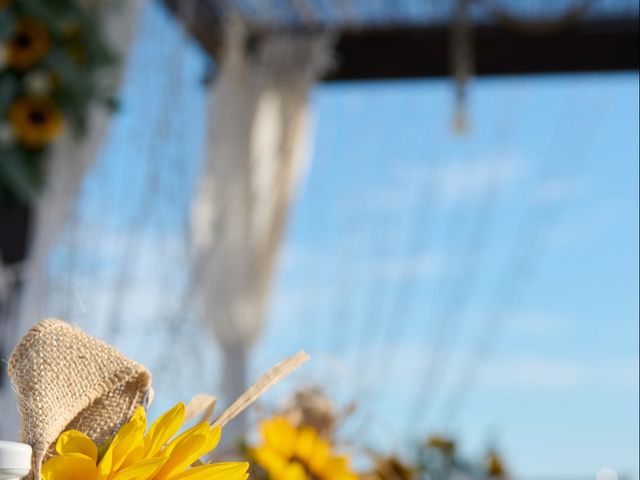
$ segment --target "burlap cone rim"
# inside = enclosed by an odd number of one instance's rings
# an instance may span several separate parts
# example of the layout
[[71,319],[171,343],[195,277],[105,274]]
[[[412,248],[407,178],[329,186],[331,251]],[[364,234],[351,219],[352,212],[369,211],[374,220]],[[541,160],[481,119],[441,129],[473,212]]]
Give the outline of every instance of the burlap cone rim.
[[[93,405],[112,394],[116,389],[127,387],[130,391],[130,396],[123,396],[125,403],[110,411],[102,411],[96,427],[84,432],[99,444],[131,417],[138,405],[145,401],[151,382],[151,375],[145,367],[129,359],[107,344],[84,333],[78,328],[57,319],[45,319],[31,328],[16,347],[9,361],[9,372],[17,395],[21,419],[21,440],[33,447],[33,465],[32,478],[39,479],[41,466],[60,434],[76,423],[82,424],[84,420],[82,414]],[[37,391],[28,379],[37,374],[36,369],[43,364],[29,365],[26,357],[34,353],[30,351],[36,339],[43,341],[42,351],[60,353],[65,361],[72,362],[76,359],[64,356],[65,352],[57,352],[54,333],[54,344],[47,344],[47,335],[51,332],[60,333],[64,330],[80,349],[86,346],[86,354],[76,356],[83,361],[75,365],[76,369],[62,370],[68,376],[61,378],[61,383],[75,380],[71,376],[85,375],[83,380],[89,384],[96,383],[75,396],[72,395],[53,405],[47,391]],[[118,368],[113,372],[103,371],[86,371],[93,367],[99,367],[99,364],[91,365],[92,355],[98,348],[103,356],[113,359],[113,366]],[[48,423],[40,424],[40,419],[33,417],[44,405],[57,413]],[[50,364],[54,369],[57,358],[45,359],[39,356],[44,365]],[[35,371],[24,372],[27,367]],[[47,386],[39,388],[47,390]]]

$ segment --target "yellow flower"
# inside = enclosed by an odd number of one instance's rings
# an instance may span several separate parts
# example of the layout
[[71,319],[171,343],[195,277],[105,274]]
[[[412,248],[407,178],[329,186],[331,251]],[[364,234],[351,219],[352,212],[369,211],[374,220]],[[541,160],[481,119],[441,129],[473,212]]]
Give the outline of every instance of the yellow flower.
[[275,417],[261,423],[262,446],[251,449],[250,453],[256,461],[268,474],[271,480],[357,480],[357,475],[351,471],[347,457],[335,455],[330,444],[319,436],[315,429],[307,426],[297,428],[283,417]]
[[44,146],[51,142],[62,132],[64,121],[61,112],[52,100],[42,97],[24,97],[17,100],[12,106],[9,113],[9,118],[18,139],[26,146],[32,148],[39,148]]
[[147,422],[145,410],[140,406],[129,421],[99,450],[91,439],[79,431],[72,430],[62,433],[55,444],[57,455],[45,462],[42,468],[42,480],[247,480],[248,463],[232,462],[212,464],[205,464],[190,468],[193,463],[213,450],[218,444],[221,433],[220,427],[212,427],[206,422],[200,423],[176,436],[175,435],[183,423],[185,415],[185,406],[181,402],[163,415],[147,430]]
[[506,470],[503,464],[501,459],[496,452],[490,452],[490,453],[487,459],[486,468],[487,475],[491,478],[503,479],[507,477]]
[[47,54],[50,49],[51,43],[49,33],[41,23],[32,19],[24,19],[19,22],[18,27],[13,37],[9,39],[8,46],[8,65],[19,70],[26,70],[35,64]]

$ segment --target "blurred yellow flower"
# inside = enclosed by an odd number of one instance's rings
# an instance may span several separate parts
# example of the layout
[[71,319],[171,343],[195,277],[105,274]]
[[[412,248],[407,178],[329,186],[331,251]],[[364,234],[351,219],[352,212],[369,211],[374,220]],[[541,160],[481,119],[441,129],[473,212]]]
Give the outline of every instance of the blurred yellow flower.
[[486,470],[488,477],[492,478],[501,479],[506,478],[507,476],[506,470],[501,459],[498,454],[494,452],[490,452],[487,459],[486,464]]
[[92,440],[81,432],[72,430],[65,432],[59,437],[55,447],[58,454],[44,463],[42,470],[42,480],[247,480],[248,464],[243,462],[231,462],[212,464],[205,464],[191,468],[192,464],[215,448],[219,441],[221,433],[220,427],[212,427],[205,422],[199,424],[174,437],[183,423],[185,416],[185,405],[180,403],[156,420],[146,433],[147,422],[145,410],[140,406],[129,421],[99,450]]
[[26,70],[35,64],[47,54],[51,46],[51,42],[49,34],[45,27],[39,22],[29,18],[20,20],[16,31],[12,37],[8,41],[8,65],[19,70]]
[[39,148],[44,146],[51,142],[62,132],[64,121],[61,112],[52,100],[42,97],[23,97],[15,102],[10,109],[9,118],[16,136],[23,145],[32,148]]
[[350,469],[348,459],[343,456],[335,455],[332,451],[332,447],[327,441],[323,440],[313,428],[306,426],[297,428],[283,417],[275,417],[261,423],[262,445],[250,450],[250,454],[263,469],[268,473],[270,480],[357,480],[358,476]]

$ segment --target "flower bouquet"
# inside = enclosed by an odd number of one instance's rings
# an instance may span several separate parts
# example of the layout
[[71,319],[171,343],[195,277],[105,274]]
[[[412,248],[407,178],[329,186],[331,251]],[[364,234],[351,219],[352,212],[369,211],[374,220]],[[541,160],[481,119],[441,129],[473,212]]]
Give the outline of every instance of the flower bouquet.
[[199,394],[186,404],[179,403],[149,425],[145,411],[152,398],[151,375],[145,367],[127,358],[111,346],[62,321],[50,319],[39,323],[28,332],[13,352],[9,362],[9,372],[17,395],[21,422],[21,441],[27,445],[0,443],[0,480],[24,476],[24,458],[30,463],[29,479],[36,480],[243,480],[248,478],[248,462],[207,463],[202,461],[218,446],[224,425],[250,405],[267,389],[307,360],[308,356],[301,352],[275,366],[216,418],[212,418],[216,399],[208,395]]
[[252,464],[252,478],[257,479],[282,480],[358,480],[359,476],[351,466],[349,457],[345,454],[336,434],[338,427],[346,415],[351,414],[352,406],[341,412],[336,409],[331,401],[319,388],[302,388],[282,407],[259,423],[259,441],[244,447],[245,456]]

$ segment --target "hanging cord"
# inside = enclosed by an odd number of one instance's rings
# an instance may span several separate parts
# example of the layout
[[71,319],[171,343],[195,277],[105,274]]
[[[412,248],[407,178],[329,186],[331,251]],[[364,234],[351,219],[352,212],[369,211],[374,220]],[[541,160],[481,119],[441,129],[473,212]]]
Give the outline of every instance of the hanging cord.
[[[474,294],[480,287],[485,276],[482,268],[481,259],[486,256],[486,251],[495,229],[496,217],[501,192],[498,186],[488,186],[482,197],[478,199],[470,230],[461,256],[465,271],[464,275],[457,281],[452,284],[444,296],[445,300],[439,311],[434,310],[425,317],[433,320],[434,326],[431,349],[426,355],[425,371],[418,383],[419,389],[414,406],[413,414],[408,417],[409,426],[418,419],[422,421],[426,419],[434,402],[434,398],[442,387],[443,379],[451,367],[453,346],[463,330],[463,324]],[[497,123],[496,134],[497,148],[508,150],[513,133],[515,109],[519,103],[512,97]],[[504,160],[494,168],[504,168]],[[452,213],[450,218],[454,221],[455,217]]]
[[[442,155],[443,145],[440,141],[434,148],[424,168],[423,178],[418,180],[414,195],[416,207],[414,212],[409,212],[404,229],[404,242],[397,242],[401,247],[398,254],[430,255],[434,249],[436,215],[440,201],[436,194],[437,190],[433,182],[442,167]],[[394,338],[399,345],[407,329],[407,323],[419,296],[426,294],[418,278],[402,279],[397,273],[392,284],[390,307],[385,323],[385,328],[380,339],[379,347],[382,351],[384,344]],[[374,378],[381,378],[381,372],[386,372],[382,377],[395,374],[399,359],[398,346],[390,352],[390,356],[382,355],[378,356],[375,368],[369,368]],[[379,392],[382,399],[388,393],[386,389]],[[380,405],[382,400],[378,399]]]
[[467,87],[469,80],[473,75],[474,65],[474,55],[472,35],[472,26],[469,17],[469,10],[470,0],[457,0],[450,36],[450,61],[455,84],[455,98],[454,131],[460,134],[466,132],[468,127],[468,121],[466,111]]
[[[544,252],[542,233],[558,223],[566,209],[568,201],[564,201],[557,205],[536,205],[524,216],[525,220],[517,234],[512,256],[507,268],[507,274],[496,285],[496,296],[498,300],[495,307],[484,318],[482,332],[472,349],[446,400],[442,403],[444,407],[443,420],[449,430],[462,410],[477,380],[492,354],[502,329],[526,292],[525,287],[535,274]],[[609,105],[608,98],[603,98],[596,103],[599,112],[590,116],[582,137],[588,140],[579,144],[575,152],[562,164],[565,174],[575,179],[585,170],[588,152],[600,133],[601,121]],[[547,165],[539,180],[539,185],[543,185],[560,172],[558,165]],[[563,130],[558,130],[557,138],[562,138]],[[556,143],[552,141],[551,148]]]

